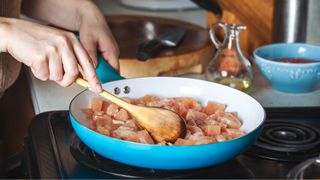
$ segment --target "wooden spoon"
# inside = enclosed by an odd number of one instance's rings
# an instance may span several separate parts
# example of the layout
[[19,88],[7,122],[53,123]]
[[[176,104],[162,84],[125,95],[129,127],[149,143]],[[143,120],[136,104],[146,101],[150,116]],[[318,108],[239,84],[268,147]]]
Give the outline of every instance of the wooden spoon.
[[[162,108],[141,106],[133,105],[117,97],[106,91],[104,91],[98,94],[105,98],[123,108],[128,111],[132,115],[133,115],[140,126],[146,129],[157,142],[164,142],[162,141],[171,142],[175,142],[179,137],[184,138],[186,134],[186,125],[184,119],[174,112],[170,110]],[[76,83],[84,87],[90,87],[87,81],[81,78],[77,78]]]

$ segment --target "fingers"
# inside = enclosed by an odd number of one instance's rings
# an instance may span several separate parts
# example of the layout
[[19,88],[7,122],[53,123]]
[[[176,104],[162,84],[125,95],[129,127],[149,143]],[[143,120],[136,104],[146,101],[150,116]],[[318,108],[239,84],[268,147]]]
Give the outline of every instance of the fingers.
[[33,62],[31,66],[31,69],[34,75],[39,79],[43,81],[50,80],[55,81],[57,82],[62,80],[63,76],[63,71],[61,59],[59,51],[57,47],[53,45],[48,45],[42,48],[43,49],[42,53],[38,53],[38,55]]
[[79,41],[75,40],[73,43],[73,49],[77,59],[84,73],[84,74],[88,81],[91,89],[92,90],[99,93],[102,92],[102,88],[100,83],[95,72],[95,70],[92,64],[89,56],[86,52],[84,48],[82,46]]
[[111,67],[118,71],[119,69],[119,60],[118,62],[119,50],[117,44],[114,40],[106,38],[101,38],[103,39],[99,41],[99,50],[101,51],[102,55],[103,56],[105,60],[107,60]]
[[62,80],[57,82],[60,85],[64,87],[66,87],[72,84],[78,76],[79,72],[78,69],[78,65],[77,60],[73,53],[73,50],[69,47],[67,47],[62,53],[62,61],[63,65],[64,73]]
[[96,68],[98,64],[97,57],[97,41],[95,40],[90,36],[84,36],[80,39],[81,43],[89,55],[93,65],[94,65],[94,68]]
[[84,77],[88,80],[91,90],[98,93],[102,92],[102,88],[100,83],[96,75],[94,67],[89,56],[81,44],[76,38],[73,33],[72,35],[67,34],[64,36],[60,36],[54,39],[60,39],[55,44],[51,45],[46,44],[42,49],[42,51],[33,62],[31,69],[34,75],[39,79],[44,81],[48,80],[52,80],[56,82],[61,86],[66,87],[70,85],[75,81],[79,74],[80,68],[83,72]]
[[39,61],[37,61],[31,65],[31,70],[35,77],[43,81],[45,81],[49,79],[49,72],[48,65],[48,61],[46,57],[41,57]]
[[49,78],[50,80],[58,82],[62,80],[63,76],[63,70],[60,53],[59,53],[57,48],[53,46],[49,46]]
[[108,62],[112,68],[118,71],[119,71],[119,65],[118,56],[117,56],[113,53],[109,51],[101,51],[103,58],[108,61]]

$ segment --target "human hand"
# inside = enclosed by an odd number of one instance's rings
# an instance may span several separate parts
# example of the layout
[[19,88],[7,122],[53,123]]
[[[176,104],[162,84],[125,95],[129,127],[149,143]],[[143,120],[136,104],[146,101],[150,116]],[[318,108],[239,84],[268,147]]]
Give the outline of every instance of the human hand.
[[80,36],[80,40],[82,44],[88,53],[92,60],[95,67],[97,66],[97,48],[102,54],[102,55],[115,70],[119,70],[119,61],[118,63],[119,50],[118,46],[107,24],[104,16],[94,3],[90,1],[82,1],[82,4],[79,5],[78,9],[80,20],[79,30]]
[[[6,42],[1,44],[1,50],[10,53],[14,58],[30,67],[34,75],[39,79],[44,81],[47,80],[51,80],[56,82],[60,85],[64,87],[71,85],[79,75],[79,68],[81,68],[90,85],[90,88],[95,92],[101,92],[102,90],[101,85],[95,73],[95,70],[89,56],[84,48],[73,33],[42,25],[17,19],[1,18],[0,22],[5,21],[4,25],[1,29],[2,34],[5,34],[3,41]],[[3,44],[7,44],[4,48]]]

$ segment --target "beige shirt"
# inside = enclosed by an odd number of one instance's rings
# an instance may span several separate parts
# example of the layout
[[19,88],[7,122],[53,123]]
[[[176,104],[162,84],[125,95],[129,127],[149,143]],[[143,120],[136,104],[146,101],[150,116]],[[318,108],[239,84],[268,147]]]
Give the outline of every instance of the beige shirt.
[[[0,56],[0,98],[6,89],[10,87],[16,80],[20,72],[21,67],[21,63],[20,63],[8,54],[6,53],[1,53]],[[0,0],[0,16],[4,17],[8,17],[19,18],[20,14],[21,4],[21,0]]]

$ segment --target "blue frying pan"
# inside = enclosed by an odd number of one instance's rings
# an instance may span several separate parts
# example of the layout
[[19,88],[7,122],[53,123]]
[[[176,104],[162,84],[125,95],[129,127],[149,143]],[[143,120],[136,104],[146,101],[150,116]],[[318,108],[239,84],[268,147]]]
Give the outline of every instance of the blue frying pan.
[[90,103],[91,99],[98,96],[90,91],[86,90],[76,95],[70,104],[69,112],[72,125],[75,132],[81,141],[101,156],[126,164],[139,167],[169,170],[180,170],[200,168],[206,167],[218,164],[233,158],[245,151],[249,146],[255,142],[261,130],[261,126],[265,119],[265,112],[262,106],[254,99],[250,96],[238,90],[222,85],[206,81],[186,78],[168,77],[152,77],[125,79],[115,71],[99,56],[99,64],[97,68],[97,73],[101,82],[103,82],[103,88],[112,93],[116,88],[123,89],[129,87],[130,91],[127,95],[125,91],[122,91],[116,96],[123,97],[139,98],[147,94],[155,95],[161,97],[173,97],[182,96],[195,98],[205,105],[208,100],[213,100],[227,104],[227,111],[237,111],[242,123],[241,129],[245,131],[247,135],[231,140],[212,144],[185,146],[167,146],[153,145],[130,142],[109,137],[98,133],[92,130],[92,127],[81,111],[81,109],[90,107]]

